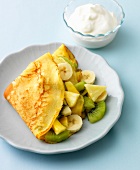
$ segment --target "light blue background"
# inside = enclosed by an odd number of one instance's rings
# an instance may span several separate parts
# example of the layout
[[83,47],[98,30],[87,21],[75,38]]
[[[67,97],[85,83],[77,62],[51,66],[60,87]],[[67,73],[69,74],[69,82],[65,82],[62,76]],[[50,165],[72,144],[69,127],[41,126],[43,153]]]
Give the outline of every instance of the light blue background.
[[[140,92],[140,26],[140,0],[131,1],[133,0],[119,0],[119,3],[123,6],[126,16],[125,21],[116,38],[111,44],[104,48],[92,51],[102,56],[117,72],[120,78],[125,94],[125,98],[122,113],[122,115],[116,124],[106,136],[97,142],[86,148],[76,152],[54,155],[44,155],[32,153],[16,149],[5,142],[4,140],[0,139],[0,169],[3,170],[60,170],[76,170],[78,169],[83,170],[87,169],[92,170],[140,170]],[[0,60],[11,53],[18,51],[27,46],[37,44],[46,44],[52,42],[61,42],[73,45],[75,45],[68,33],[62,18],[62,12],[68,1],[69,0],[4,0],[0,0]]]

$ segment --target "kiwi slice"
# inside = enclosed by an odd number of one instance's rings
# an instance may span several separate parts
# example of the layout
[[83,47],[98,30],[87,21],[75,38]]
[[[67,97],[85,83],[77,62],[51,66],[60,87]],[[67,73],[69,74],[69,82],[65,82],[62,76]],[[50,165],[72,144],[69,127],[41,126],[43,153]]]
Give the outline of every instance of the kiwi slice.
[[95,105],[92,99],[86,96],[84,96],[84,107],[88,113],[91,109],[95,108]]
[[87,114],[88,118],[88,121],[89,119],[90,123],[94,123],[102,119],[105,114],[106,109],[106,105],[104,101],[100,101],[102,102],[99,102],[95,104],[95,108],[91,110],[92,111]]
[[84,90],[85,88],[84,84],[86,83],[82,81],[80,82],[79,82],[74,85],[79,92]]
[[57,135],[55,133],[53,130],[50,130],[50,131],[46,133],[45,137],[45,141],[48,143],[52,144],[61,142],[69,138],[71,134],[70,131],[66,130]]

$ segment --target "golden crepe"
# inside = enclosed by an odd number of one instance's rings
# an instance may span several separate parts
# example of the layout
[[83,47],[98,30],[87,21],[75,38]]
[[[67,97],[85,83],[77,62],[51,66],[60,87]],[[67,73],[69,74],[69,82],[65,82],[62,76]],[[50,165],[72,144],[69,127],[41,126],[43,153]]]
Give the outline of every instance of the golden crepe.
[[62,107],[64,98],[64,87],[63,82],[59,74],[59,71],[56,64],[53,60],[53,58],[50,53],[47,53],[42,56],[33,62],[29,64],[25,70],[7,87],[4,93],[4,96],[19,114],[33,133],[38,139],[42,139],[43,135],[47,133],[51,128]]

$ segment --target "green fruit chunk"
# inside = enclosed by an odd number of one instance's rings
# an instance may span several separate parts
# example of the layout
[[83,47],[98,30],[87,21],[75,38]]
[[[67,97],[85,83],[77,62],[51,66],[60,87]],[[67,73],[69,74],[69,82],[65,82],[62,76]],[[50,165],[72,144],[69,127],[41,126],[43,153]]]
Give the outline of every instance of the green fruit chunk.
[[45,137],[45,141],[48,143],[52,144],[61,142],[69,138],[70,136],[70,131],[66,130],[62,132],[57,135],[51,130],[50,131],[46,133]]
[[95,108],[95,105],[92,99],[86,96],[84,96],[84,108],[88,111],[89,111],[94,108]]
[[88,116],[88,120],[91,122],[89,123],[94,123],[102,119],[105,114],[106,109],[106,105],[104,101],[103,101],[96,103],[94,110],[93,108],[91,112],[87,114]]
[[85,84],[82,80],[81,82],[76,83],[75,86],[76,88],[79,92],[85,89],[84,83]]

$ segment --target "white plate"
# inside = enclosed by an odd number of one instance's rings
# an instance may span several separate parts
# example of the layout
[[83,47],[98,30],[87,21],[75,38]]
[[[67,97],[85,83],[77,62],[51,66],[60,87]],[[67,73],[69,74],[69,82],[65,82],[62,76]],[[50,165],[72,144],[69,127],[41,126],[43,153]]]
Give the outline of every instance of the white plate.
[[78,150],[83,148],[95,142],[105,136],[117,121],[121,115],[121,111],[124,98],[124,94],[117,74],[106,62],[102,57],[96,54],[92,53],[85,49],[81,47],[66,45],[72,51],[79,63],[79,67],[82,69],[87,69],[92,70],[95,72],[97,79],[96,84],[105,85],[107,86],[108,96],[106,103],[107,103],[107,110],[106,114],[104,118],[98,122],[94,124],[90,124],[87,120],[84,120],[84,125],[80,132],[72,136],[67,140],[61,143],[55,144],[48,144],[37,139],[34,136],[20,117],[17,113],[7,101],[3,98],[3,93],[8,84],[16,78],[26,67],[30,62],[36,59],[40,56],[47,52],[53,53],[62,43],[52,43],[47,45],[41,45],[31,46],[24,49],[23,50],[8,56],[0,63],[0,124],[0,137],[7,141],[8,143],[17,148],[43,154],[52,154],[70,152]]

